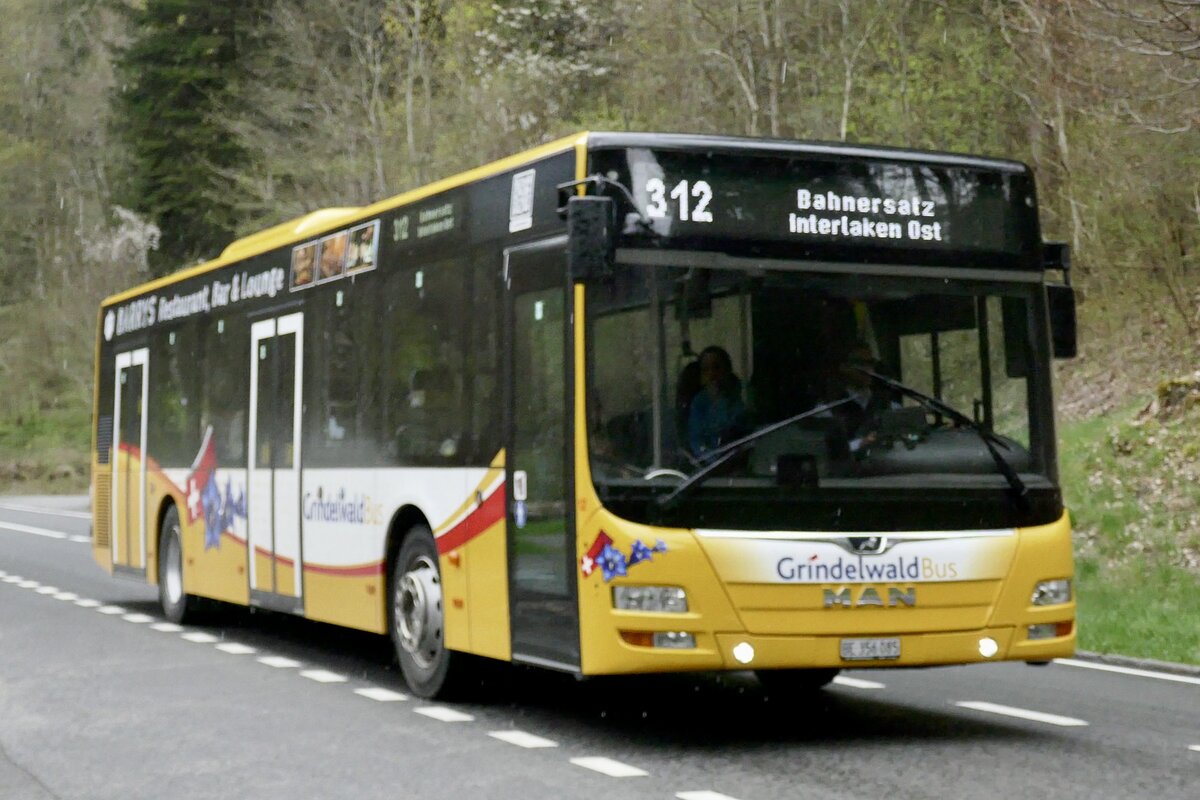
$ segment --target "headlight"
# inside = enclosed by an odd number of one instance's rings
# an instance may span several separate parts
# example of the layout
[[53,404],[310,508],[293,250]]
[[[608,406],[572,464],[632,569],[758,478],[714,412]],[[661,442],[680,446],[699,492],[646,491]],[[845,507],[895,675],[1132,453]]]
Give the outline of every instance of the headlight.
[[1071,601],[1071,581],[1067,579],[1057,579],[1039,582],[1033,591],[1031,603],[1036,606],[1042,606],[1064,604]]
[[689,611],[685,591],[678,587],[652,586],[618,586],[613,588],[613,605],[615,609],[652,612],[681,613]]

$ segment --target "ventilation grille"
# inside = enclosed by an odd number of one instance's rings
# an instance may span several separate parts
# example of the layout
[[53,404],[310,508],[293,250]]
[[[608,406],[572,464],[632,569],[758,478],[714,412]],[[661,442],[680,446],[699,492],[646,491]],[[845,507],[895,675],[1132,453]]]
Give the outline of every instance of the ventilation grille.
[[113,416],[105,415],[100,417],[98,421],[96,447],[97,445],[97,464],[110,464],[110,453],[113,436]]
[[110,548],[111,504],[111,475],[106,471],[97,471],[94,477],[95,481],[95,493],[93,501],[93,522],[94,526],[93,539],[93,546],[97,548]]

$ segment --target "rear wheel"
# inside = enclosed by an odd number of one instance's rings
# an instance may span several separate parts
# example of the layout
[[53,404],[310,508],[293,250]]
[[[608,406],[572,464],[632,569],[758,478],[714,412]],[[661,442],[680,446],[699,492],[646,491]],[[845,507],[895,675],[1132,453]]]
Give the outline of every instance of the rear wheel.
[[814,693],[831,683],[841,670],[837,668],[820,668],[812,669],[755,670],[755,675],[769,694],[785,697],[800,697]]
[[409,530],[392,565],[389,611],[389,629],[403,675],[412,692],[423,698],[443,697],[460,694],[470,676],[470,656],[448,650],[444,645],[444,613],[442,587],[437,550],[430,529],[423,524]]
[[172,505],[164,517],[160,534],[158,556],[158,590],[160,604],[167,619],[175,623],[183,623],[194,614],[196,600],[184,592],[181,535],[181,527],[177,508]]

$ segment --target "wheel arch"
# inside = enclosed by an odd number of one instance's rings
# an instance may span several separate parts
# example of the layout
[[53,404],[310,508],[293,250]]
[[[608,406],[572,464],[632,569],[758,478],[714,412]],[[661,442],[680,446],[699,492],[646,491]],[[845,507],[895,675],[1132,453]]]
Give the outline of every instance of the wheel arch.
[[[172,508],[179,509],[179,504],[173,494],[168,493],[161,499],[154,517],[154,526],[147,534],[153,531],[153,538],[148,537],[147,545],[154,545],[151,551],[148,546],[147,571],[148,582],[153,585],[158,584],[159,566],[159,561],[165,517]],[[150,561],[152,561],[154,568],[150,570]],[[183,544],[181,536],[180,546],[182,549]]]
[[393,515],[388,526],[385,548],[384,570],[385,586],[384,597],[385,611],[391,595],[391,585],[394,563],[395,559],[406,536],[416,525],[424,525],[433,530],[427,517],[416,505],[406,504],[398,509]]

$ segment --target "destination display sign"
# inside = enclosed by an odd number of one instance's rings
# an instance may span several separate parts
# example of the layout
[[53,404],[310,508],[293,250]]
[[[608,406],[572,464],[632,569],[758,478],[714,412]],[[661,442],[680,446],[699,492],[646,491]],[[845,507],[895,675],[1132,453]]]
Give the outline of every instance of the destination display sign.
[[796,245],[798,256],[860,260],[864,249],[892,252],[895,259],[906,260],[900,253],[916,254],[916,261],[936,261],[939,254],[988,254],[1014,265],[1023,260],[1035,265],[1039,238],[1033,183],[1027,171],[940,163],[805,153],[753,155],[626,148],[594,152],[592,170],[627,185],[651,229],[626,213],[623,232],[628,237],[644,236],[652,240],[734,240]]

